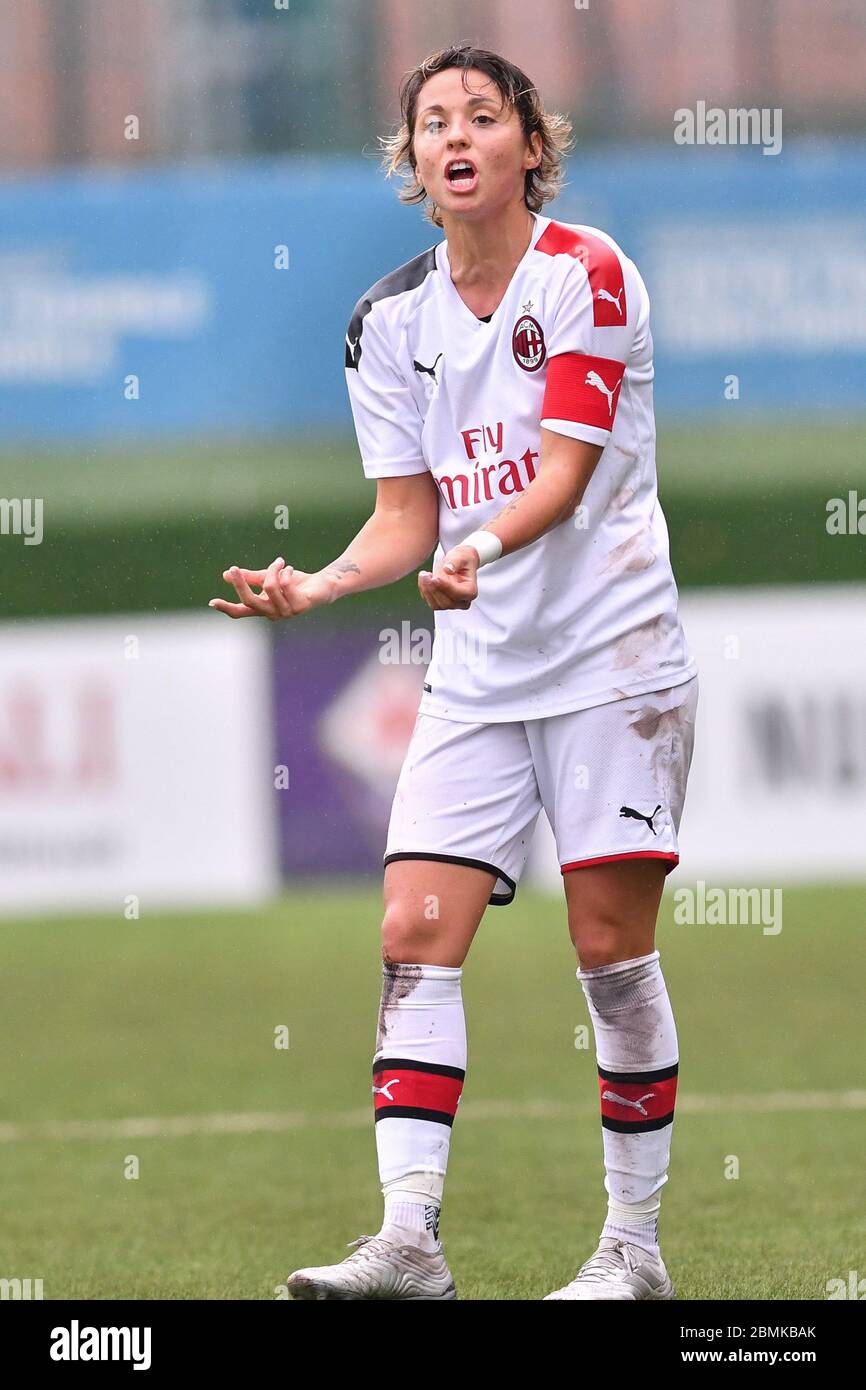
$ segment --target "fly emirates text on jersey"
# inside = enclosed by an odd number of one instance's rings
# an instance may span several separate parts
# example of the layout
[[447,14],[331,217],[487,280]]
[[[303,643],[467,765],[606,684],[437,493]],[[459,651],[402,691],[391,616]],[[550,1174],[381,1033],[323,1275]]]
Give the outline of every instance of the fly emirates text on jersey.
[[436,482],[445,501],[452,511],[495,500],[495,496],[509,497],[524,491],[536,475],[534,461],[538,459],[539,452],[529,447],[516,459],[498,458],[490,462],[481,462],[492,453],[502,454],[504,446],[504,433],[503,422],[499,421],[493,426],[487,424],[459,431],[467,459],[473,466],[472,471],[435,474]]

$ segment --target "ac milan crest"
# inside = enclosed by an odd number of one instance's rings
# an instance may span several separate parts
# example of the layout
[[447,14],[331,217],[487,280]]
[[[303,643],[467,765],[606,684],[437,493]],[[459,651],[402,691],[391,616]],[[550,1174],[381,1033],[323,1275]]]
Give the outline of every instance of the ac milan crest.
[[546,348],[542,328],[533,315],[524,312],[516,322],[512,336],[512,348],[515,359],[522,368],[529,372],[536,372],[542,365],[546,356]]

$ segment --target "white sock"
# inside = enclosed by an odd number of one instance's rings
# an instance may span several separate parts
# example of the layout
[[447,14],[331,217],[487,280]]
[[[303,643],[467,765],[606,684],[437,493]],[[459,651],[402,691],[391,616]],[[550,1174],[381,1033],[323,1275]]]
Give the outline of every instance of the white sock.
[[429,965],[388,963],[383,966],[383,987],[373,1077],[376,1141],[385,1210],[384,1226],[397,1226],[423,1248],[438,1248],[438,1221],[450,1146],[451,1128],[462,1090],[466,1064],[467,1046],[461,987],[462,969]]
[[672,1011],[660,965],[658,950],[646,956],[578,972],[594,1027],[601,1103],[606,1189],[609,1199],[608,1217],[601,1234],[622,1239],[657,1253],[657,1228],[661,1189],[667,1179],[678,1070],[678,1043]]
[[658,1217],[660,1209],[660,1197],[656,1194],[642,1202],[630,1204],[621,1203],[609,1196],[608,1213],[601,1234],[602,1238],[611,1237],[640,1246],[658,1257],[659,1253],[658,1238]]
[[416,1199],[413,1194],[398,1190],[386,1193],[382,1231],[390,1234],[403,1236],[406,1244],[412,1244],[426,1250],[436,1250],[440,1248],[439,1233],[440,1203],[431,1199]]

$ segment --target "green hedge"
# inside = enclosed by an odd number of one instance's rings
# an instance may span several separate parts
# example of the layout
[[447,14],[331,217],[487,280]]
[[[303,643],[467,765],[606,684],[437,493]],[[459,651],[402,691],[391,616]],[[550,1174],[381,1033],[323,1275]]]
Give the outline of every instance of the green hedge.
[[[51,528],[40,546],[25,546],[18,536],[0,537],[0,589],[5,617],[189,609],[205,611],[209,597],[234,594],[222,581],[222,570],[233,563],[252,567],[266,565],[280,552],[299,569],[316,569],[338,554],[369,514],[364,508],[337,507],[335,515],[322,504],[294,514],[290,533],[276,531],[260,511],[249,517],[182,516],[151,521],[140,519]],[[674,569],[680,587],[854,580],[866,577],[866,537],[829,535],[825,529],[827,486],[801,487],[791,490],[709,497],[669,490],[662,497],[670,532]],[[362,613],[393,614],[418,598],[413,577],[392,588],[362,595],[328,609],[328,620],[351,621]]]

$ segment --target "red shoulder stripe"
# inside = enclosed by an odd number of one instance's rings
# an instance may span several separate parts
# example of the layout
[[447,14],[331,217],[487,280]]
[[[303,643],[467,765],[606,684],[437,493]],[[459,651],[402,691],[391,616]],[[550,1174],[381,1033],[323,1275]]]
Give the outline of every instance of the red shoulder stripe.
[[599,238],[552,220],[536,244],[535,250],[551,255],[567,254],[580,261],[587,271],[593,300],[594,326],[624,326],[627,322],[627,307],[623,274],[620,260],[612,248]]

